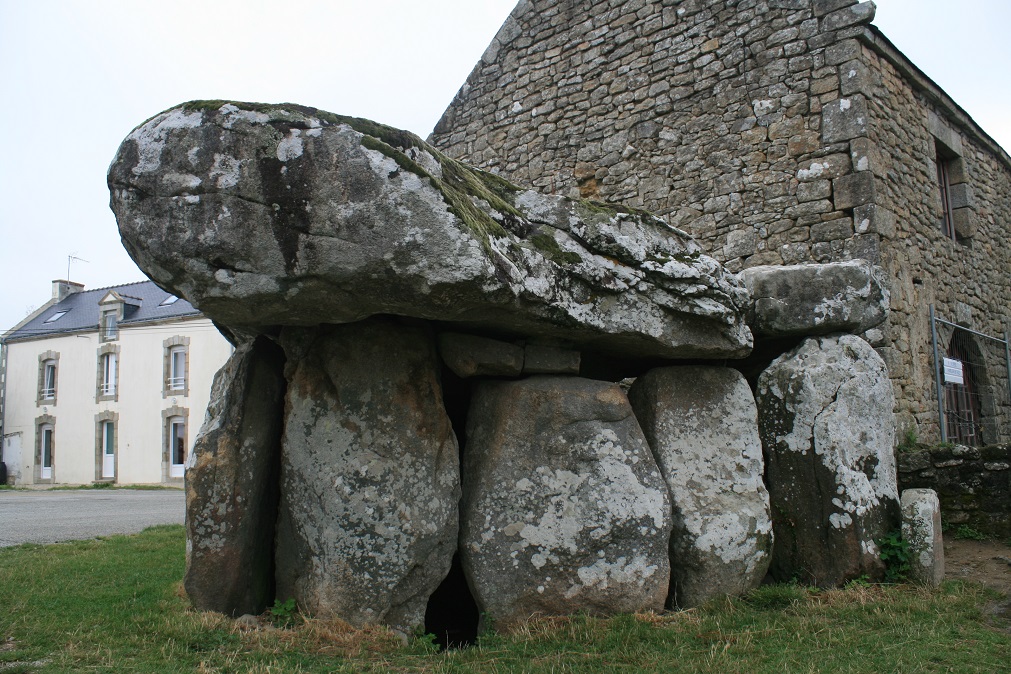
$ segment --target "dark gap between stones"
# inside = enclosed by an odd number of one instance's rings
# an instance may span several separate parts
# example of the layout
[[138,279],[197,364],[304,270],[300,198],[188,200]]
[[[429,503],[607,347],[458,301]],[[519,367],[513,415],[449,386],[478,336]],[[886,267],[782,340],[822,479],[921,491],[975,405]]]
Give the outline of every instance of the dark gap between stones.
[[[434,642],[440,650],[465,648],[475,644],[477,637],[480,613],[464,573],[458,550],[454,555],[449,573],[429,599],[425,616],[424,632],[435,635]],[[442,367],[442,382],[444,405],[458,441],[462,476],[465,459],[467,413],[471,397],[471,382],[455,375],[448,368]]]

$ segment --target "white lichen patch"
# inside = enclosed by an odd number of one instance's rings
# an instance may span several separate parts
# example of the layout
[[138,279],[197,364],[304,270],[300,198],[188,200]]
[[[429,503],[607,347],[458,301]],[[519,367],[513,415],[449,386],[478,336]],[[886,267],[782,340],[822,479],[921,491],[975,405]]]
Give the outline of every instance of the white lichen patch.
[[218,112],[225,116],[221,126],[227,129],[232,129],[238,123],[242,122],[253,125],[262,125],[267,123],[270,119],[270,115],[262,112],[251,110],[241,109],[231,103],[227,103],[219,108]]
[[225,154],[215,153],[212,166],[208,174],[209,178],[215,182],[215,186],[219,189],[226,189],[237,185],[241,177],[241,161],[234,157]]
[[138,158],[136,165],[130,170],[136,175],[157,171],[161,166],[161,157],[167,140],[172,131],[199,127],[203,120],[203,114],[199,112],[188,112],[178,108],[160,114],[132,132],[126,139],[136,142]]
[[290,130],[289,134],[282,139],[279,143],[276,150],[276,156],[279,161],[286,162],[301,157],[304,151],[302,138],[300,129],[295,128]]

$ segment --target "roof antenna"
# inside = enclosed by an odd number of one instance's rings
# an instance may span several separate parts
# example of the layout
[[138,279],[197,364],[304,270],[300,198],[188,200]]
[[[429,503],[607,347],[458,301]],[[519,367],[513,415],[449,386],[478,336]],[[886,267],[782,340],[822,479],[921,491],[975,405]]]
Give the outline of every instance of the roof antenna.
[[68,267],[66,279],[69,283],[71,280],[70,272],[72,261],[79,261],[87,263],[90,262],[82,258],[78,257],[71,253],[68,257]]

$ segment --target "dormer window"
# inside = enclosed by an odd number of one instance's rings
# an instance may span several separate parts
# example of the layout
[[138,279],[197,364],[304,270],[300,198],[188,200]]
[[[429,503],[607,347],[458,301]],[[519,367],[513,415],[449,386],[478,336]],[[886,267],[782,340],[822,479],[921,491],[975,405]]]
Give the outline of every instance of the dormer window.
[[112,341],[117,339],[118,333],[117,321],[118,317],[118,311],[114,309],[112,310],[106,310],[102,312],[101,323],[101,329],[102,341]]

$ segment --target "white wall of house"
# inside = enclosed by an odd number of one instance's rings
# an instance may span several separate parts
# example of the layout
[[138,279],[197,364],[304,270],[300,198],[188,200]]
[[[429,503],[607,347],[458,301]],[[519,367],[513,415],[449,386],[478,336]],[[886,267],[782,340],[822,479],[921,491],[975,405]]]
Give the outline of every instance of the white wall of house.
[[[230,355],[232,348],[208,319],[199,317],[119,327],[117,340],[101,342],[97,331],[7,343],[7,384],[4,435],[4,459],[17,484],[85,484],[103,480],[99,438],[100,413],[114,414],[115,436],[114,482],[121,484],[181,483],[181,479],[168,476],[166,418],[174,409],[186,418],[186,450],[188,455],[205,415],[213,376]],[[187,366],[186,390],[165,390],[166,341],[186,342]],[[105,345],[118,346],[118,380],[114,399],[99,395],[100,349]],[[58,354],[55,400],[39,400],[40,355],[50,352]],[[42,481],[37,463],[40,445],[40,423],[51,419],[53,430],[52,478]]]

